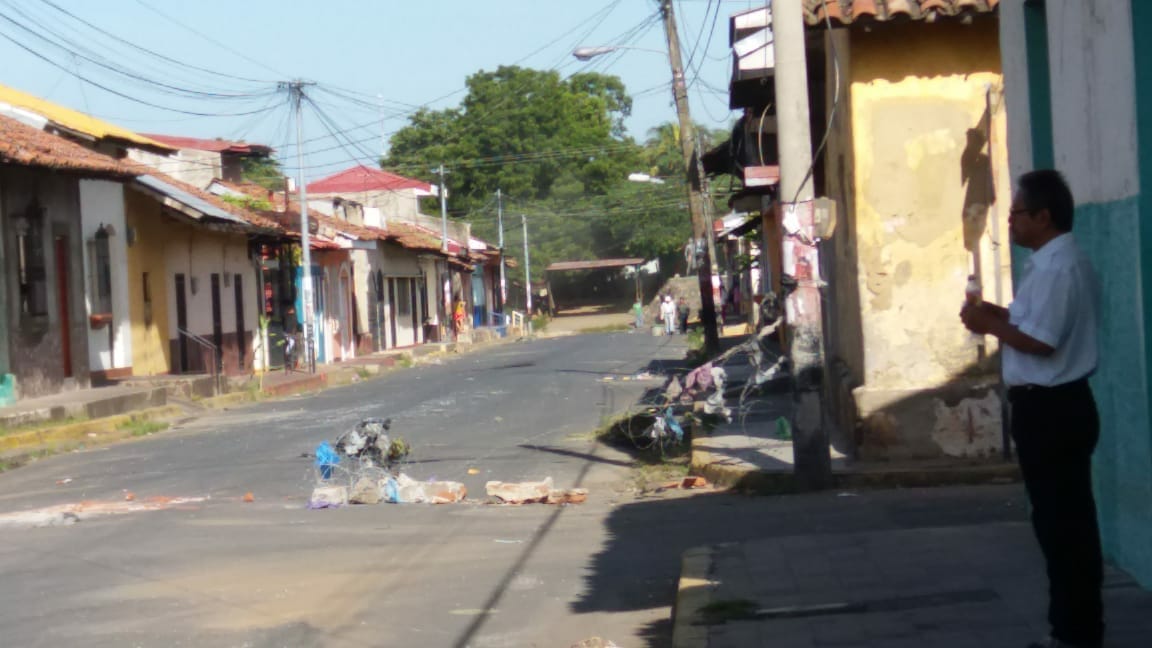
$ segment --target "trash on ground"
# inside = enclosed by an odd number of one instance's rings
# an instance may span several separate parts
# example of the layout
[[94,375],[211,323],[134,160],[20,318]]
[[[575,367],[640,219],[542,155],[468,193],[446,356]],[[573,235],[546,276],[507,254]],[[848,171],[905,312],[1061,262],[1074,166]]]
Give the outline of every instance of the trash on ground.
[[467,474],[472,475],[476,475],[480,473],[480,470],[476,468],[470,468],[467,470]]
[[334,467],[339,464],[340,458],[327,441],[323,441],[317,447],[315,453],[315,459],[314,463],[322,479],[326,480],[331,478]]
[[837,494],[837,497],[858,497],[858,493],[848,492],[842,492]]
[[60,486],[61,485],[65,485],[70,483],[74,481],[72,478],[68,477],[64,478],[63,478],[56,481],[56,485]]
[[309,502],[308,508],[315,509],[335,508],[345,506],[349,503],[349,498],[348,489],[344,486],[319,486],[314,489]]
[[516,539],[494,539],[494,542],[502,544],[522,544],[524,540]]
[[390,503],[419,503],[442,504],[459,502],[465,499],[467,495],[467,488],[461,482],[441,481],[419,482],[402,473],[396,476],[390,476],[381,481],[379,485],[379,490],[382,501]]
[[775,423],[775,435],[777,439],[786,440],[792,440],[791,426],[790,423],[786,417],[778,417]]
[[250,503],[254,502],[254,496],[252,492],[246,492],[242,499],[246,503]]
[[578,504],[583,503],[587,500],[588,490],[583,488],[567,489],[556,489],[552,478],[548,477],[542,481],[536,482],[508,482],[490,481],[486,483],[485,488],[488,496],[496,499],[499,503],[508,504],[543,503],[557,505]]
[[386,433],[391,427],[392,419],[366,418],[357,423],[356,427],[340,436],[335,445],[335,451],[340,455],[358,459],[378,467],[386,467],[401,461],[410,453],[410,446],[401,438],[392,439]]
[[135,500],[135,496],[134,493],[125,490],[124,495],[124,500],[129,502]]

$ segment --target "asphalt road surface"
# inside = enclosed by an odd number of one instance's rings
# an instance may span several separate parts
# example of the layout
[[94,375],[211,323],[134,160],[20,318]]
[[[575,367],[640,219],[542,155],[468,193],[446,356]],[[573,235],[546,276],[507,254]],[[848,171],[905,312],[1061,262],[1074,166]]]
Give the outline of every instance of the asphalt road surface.
[[[267,403],[197,419],[171,431],[112,447],[49,458],[0,476],[0,515],[91,501],[80,521],[37,514],[0,517],[0,646],[285,647],[339,646],[458,647],[564,647],[597,635],[624,646],[666,646],[681,552],[692,546],[771,535],[1021,519],[1018,487],[865,494],[851,499],[829,494],[781,499],[671,492],[657,497],[640,496],[632,489],[632,459],[627,453],[595,444],[590,435],[606,417],[627,407],[652,383],[618,379],[675,362],[683,355],[682,340],[619,333],[568,337],[498,346],[312,396]],[[305,509],[314,478],[308,453],[367,416],[389,416],[415,450],[405,472],[417,480],[445,479],[465,482],[471,501],[454,505],[384,504],[328,510]],[[483,505],[485,480],[534,480],[551,476],[559,487],[588,487],[589,502],[569,507]],[[158,510],[114,514],[129,503]]]

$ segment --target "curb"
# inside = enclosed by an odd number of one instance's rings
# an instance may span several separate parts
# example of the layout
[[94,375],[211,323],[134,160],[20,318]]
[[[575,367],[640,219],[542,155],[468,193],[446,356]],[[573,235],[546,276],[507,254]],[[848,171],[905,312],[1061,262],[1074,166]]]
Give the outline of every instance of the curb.
[[[903,467],[896,465],[889,467],[838,471],[833,473],[831,488],[853,489],[917,488],[956,485],[976,485],[992,483],[1019,482],[1021,478],[1019,467],[1014,463],[985,464],[923,467]],[[734,489],[768,495],[797,493],[792,472],[758,470],[725,464],[712,453],[696,448],[694,438],[690,464],[693,474],[704,477],[717,487]]]
[[699,623],[699,611],[711,602],[716,583],[710,579],[715,551],[714,547],[699,547],[687,550],[682,556],[682,565],[677,592],[672,611],[673,630],[672,635],[672,648],[701,648],[707,645],[708,637],[708,626]]
[[136,422],[175,418],[183,414],[184,410],[176,405],[167,405],[114,416],[27,432],[10,434],[0,437],[0,456],[17,458],[45,450],[56,450],[63,446],[82,444],[87,445],[96,445],[131,436],[131,431],[122,429],[126,425]]

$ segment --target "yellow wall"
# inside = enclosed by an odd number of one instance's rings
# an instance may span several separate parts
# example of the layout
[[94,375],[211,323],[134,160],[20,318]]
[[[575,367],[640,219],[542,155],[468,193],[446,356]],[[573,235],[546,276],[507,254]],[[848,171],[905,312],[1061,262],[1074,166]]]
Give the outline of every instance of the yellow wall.
[[[165,245],[172,235],[173,222],[163,216],[158,202],[136,191],[125,188],[126,223],[135,231],[135,242],[127,250],[127,258],[133,359],[133,374],[138,375],[152,375],[168,373],[170,366],[170,351],[167,337],[168,325],[168,287]],[[150,325],[145,324],[142,274],[149,273],[152,305],[152,320]]]
[[[846,209],[835,247],[836,309],[853,311],[838,314],[831,344],[861,386],[854,392],[867,433],[883,438],[863,439],[864,445],[905,445],[909,454],[988,454],[999,442],[999,406],[987,400],[987,391],[942,398],[936,393],[917,405],[917,392],[961,386],[964,390],[995,379],[995,367],[988,362],[978,363],[978,350],[957,320],[966,282],[978,254],[987,299],[995,300],[998,252],[1001,301],[1011,296],[1006,221],[1011,188],[1006,161],[1005,125],[996,21],[988,19],[971,24],[931,24],[882,25],[870,32],[855,31],[837,43],[850,42],[850,52],[843,55],[842,72],[848,76],[845,118],[829,149],[826,186]],[[991,147],[969,146],[970,128],[991,134]],[[956,444],[954,437],[962,433],[977,442]],[[965,179],[966,174],[992,180],[975,184]],[[1003,246],[993,245],[996,220]],[[996,198],[989,211],[971,205],[990,202]],[[986,115],[986,90],[990,90],[991,111]],[[965,212],[971,241],[966,249]]]

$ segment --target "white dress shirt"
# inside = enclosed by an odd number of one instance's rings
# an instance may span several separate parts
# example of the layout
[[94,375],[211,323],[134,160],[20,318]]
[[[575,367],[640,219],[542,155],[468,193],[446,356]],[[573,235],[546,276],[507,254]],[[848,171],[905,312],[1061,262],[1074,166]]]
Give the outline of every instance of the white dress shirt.
[[1051,355],[1045,356],[1024,353],[1003,344],[1002,360],[1003,379],[1008,386],[1030,385],[1053,386],[1071,382],[1089,375],[1096,370],[1098,358],[1099,285],[1091,263],[1077,245],[1072,234],[1066,233],[1054,238],[1034,253],[1025,264],[1014,300],[1009,309],[1009,321],[1025,334],[1055,349]]

